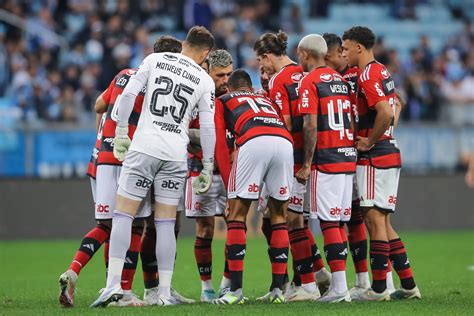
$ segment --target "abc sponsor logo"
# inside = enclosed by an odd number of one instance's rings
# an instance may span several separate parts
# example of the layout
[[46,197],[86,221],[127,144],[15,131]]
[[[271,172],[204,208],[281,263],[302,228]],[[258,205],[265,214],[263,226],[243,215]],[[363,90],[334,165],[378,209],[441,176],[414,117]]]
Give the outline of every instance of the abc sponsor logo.
[[180,183],[171,180],[167,180],[162,182],[161,187],[164,189],[174,190],[178,190],[179,188]]
[[254,183],[252,185],[251,183],[248,187],[248,192],[254,193],[258,193],[259,191],[259,185],[258,185]]
[[280,187],[279,194],[282,195],[286,195],[288,192],[288,187],[286,186],[282,187]]
[[[341,214],[342,210],[342,208],[336,207],[330,209],[330,215],[333,216],[339,216]],[[343,214],[345,216],[350,216],[351,214],[351,207],[344,209]]]
[[109,205],[99,204],[98,204],[96,208],[96,212],[99,213],[109,213]]
[[397,196],[389,196],[388,201],[389,205],[390,204],[396,205],[397,201]]
[[147,189],[150,188],[153,182],[150,180],[143,178],[144,179],[140,179],[136,182],[135,186],[139,188],[143,188]]
[[289,200],[289,204],[292,205],[303,206],[303,199],[299,198],[296,196],[291,196]]

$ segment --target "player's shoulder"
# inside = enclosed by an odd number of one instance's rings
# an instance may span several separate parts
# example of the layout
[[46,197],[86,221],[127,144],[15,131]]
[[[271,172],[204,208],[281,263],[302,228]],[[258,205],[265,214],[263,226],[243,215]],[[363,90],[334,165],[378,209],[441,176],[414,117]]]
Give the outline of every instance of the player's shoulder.
[[269,82],[269,87],[270,91],[274,86],[289,84],[294,83],[298,83],[303,77],[303,68],[297,64],[293,63],[283,67],[280,71],[279,71],[273,75]]
[[380,80],[384,80],[390,78],[390,74],[384,65],[376,61],[372,61],[374,62],[369,63],[361,73],[359,77],[359,79],[362,83],[367,81]]
[[360,69],[356,66],[350,66],[348,65],[345,69],[340,72],[343,77],[347,80],[353,80],[358,78],[360,74]]

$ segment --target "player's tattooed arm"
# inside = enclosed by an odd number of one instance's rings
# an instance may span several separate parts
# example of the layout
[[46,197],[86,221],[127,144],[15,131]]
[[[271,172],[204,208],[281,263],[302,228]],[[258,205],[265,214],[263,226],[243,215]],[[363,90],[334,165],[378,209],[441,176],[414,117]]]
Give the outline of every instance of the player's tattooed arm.
[[308,180],[311,170],[311,166],[313,158],[315,147],[317,140],[317,114],[306,114],[303,118],[304,121],[303,126],[304,153],[304,160],[302,168],[297,172],[295,176],[297,179],[297,181],[304,184]]

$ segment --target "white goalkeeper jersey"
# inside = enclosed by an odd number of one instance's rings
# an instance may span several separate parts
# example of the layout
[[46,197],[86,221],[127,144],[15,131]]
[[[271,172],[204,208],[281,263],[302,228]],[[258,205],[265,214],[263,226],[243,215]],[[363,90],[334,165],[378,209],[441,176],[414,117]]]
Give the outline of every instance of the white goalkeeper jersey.
[[201,67],[188,57],[178,53],[154,53],[145,58],[134,77],[147,87],[140,118],[131,144],[130,150],[144,153],[162,160],[187,162],[187,147],[189,140],[188,134],[189,124],[193,110],[197,107],[199,112],[209,112],[214,113],[214,94],[215,86],[213,80]]

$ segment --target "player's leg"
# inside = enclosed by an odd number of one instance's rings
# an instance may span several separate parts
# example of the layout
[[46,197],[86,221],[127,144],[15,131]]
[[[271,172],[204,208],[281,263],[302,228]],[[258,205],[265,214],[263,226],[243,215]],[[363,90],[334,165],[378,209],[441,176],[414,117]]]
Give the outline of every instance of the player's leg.
[[174,231],[176,222],[176,215],[182,188],[185,181],[187,170],[186,163],[182,162],[164,161],[157,159],[158,163],[156,175],[154,179],[155,197],[155,225],[157,242],[156,243],[156,255],[158,267],[158,272],[160,280],[159,285],[159,291],[160,305],[174,305],[180,303],[176,298],[172,297],[171,292],[171,283],[174,267],[176,252],[176,240]]
[[[272,233],[269,252],[272,265],[272,282],[268,299],[271,303],[281,303],[286,301],[283,290],[287,270],[288,254],[290,245],[288,232],[287,215],[288,201],[293,191],[293,153],[291,143],[283,139],[268,137],[262,137],[262,140],[271,144],[266,150],[271,156],[266,167],[266,171],[263,180],[269,196],[268,207],[271,217]],[[309,243],[307,246],[308,258],[310,255]],[[307,235],[304,236],[307,241]],[[308,272],[312,275],[312,271]],[[311,269],[309,264],[309,270]]]
[[204,216],[202,217],[196,217],[196,237],[194,247],[194,252],[200,278],[201,282],[201,301],[209,302],[216,298],[216,295],[212,283],[212,243],[214,232],[214,216]]
[[355,298],[359,292],[367,290],[370,286],[367,257],[367,234],[362,212],[360,208],[360,203],[358,199],[352,201],[352,212],[350,220],[347,222],[349,246],[356,273],[356,282],[354,287],[350,291],[352,298]]
[[318,301],[331,303],[340,302],[350,302],[351,300],[348,290],[345,272],[347,253],[345,234],[341,234],[340,225],[340,221],[345,219],[344,213],[347,212],[347,220],[350,216],[350,204],[345,206],[345,195],[352,194],[352,182],[350,186],[350,192],[347,192],[346,178],[346,174],[327,174],[316,171],[314,171],[316,177],[317,197],[317,214],[319,219],[324,241],[324,248],[326,255],[326,259],[331,270],[332,278],[331,289]]
[[96,179],[90,179],[93,198],[95,206],[95,217],[97,221],[97,225],[83,237],[81,244],[72,261],[68,270],[60,276],[59,280],[60,288],[59,302],[65,307],[69,307],[73,306],[74,302],[75,285],[79,274],[83,267],[85,267],[92,257],[106,241],[110,239],[112,211],[114,207],[115,191],[108,189],[112,184],[110,179],[114,174],[114,169],[119,167],[109,166],[98,166],[96,175]]
[[380,208],[376,203],[378,195],[381,195],[381,185],[383,182],[383,174],[378,174],[376,169],[371,166],[357,166],[357,186],[359,191],[361,211],[364,215],[364,219],[370,238],[370,247],[369,251],[372,276],[372,283],[371,288],[366,291],[357,299],[366,300],[389,300],[390,298],[386,282],[388,262],[388,258],[390,250],[388,240],[387,232],[385,224],[387,215],[387,209]]
[[311,245],[311,249],[313,266],[313,270],[316,282],[321,295],[327,292],[330,286],[332,277],[330,272],[326,269],[319,249],[313,234],[308,224],[310,219],[317,219],[317,193],[316,186],[317,184],[316,171],[311,172],[309,180],[306,185],[306,192],[304,198],[304,211],[307,216],[305,220],[305,230]]
[[213,301],[214,304],[237,304],[245,302],[242,290],[243,266],[246,247],[246,218],[252,201],[258,200],[263,179],[271,155],[268,151],[262,150],[262,146],[266,146],[261,136],[250,140],[239,148],[232,166],[228,187],[228,202],[229,208],[226,220],[227,224],[226,255],[229,270],[230,282],[230,291],[218,299]]
[[141,243],[140,255],[144,285],[144,297],[143,299],[148,306],[154,303],[152,302],[158,301],[158,287],[159,283],[158,274],[158,268],[156,260],[156,231],[154,223],[154,212],[145,219],[145,228]]
[[97,300],[90,307],[101,307],[106,306],[113,301],[116,301],[123,297],[123,292],[120,285],[122,273],[127,251],[130,247],[133,221],[142,201],[148,193],[153,182],[149,175],[154,175],[154,170],[156,162],[152,157],[133,151],[129,151],[123,164],[118,183],[118,187],[112,224],[109,253],[109,264],[106,287]]

